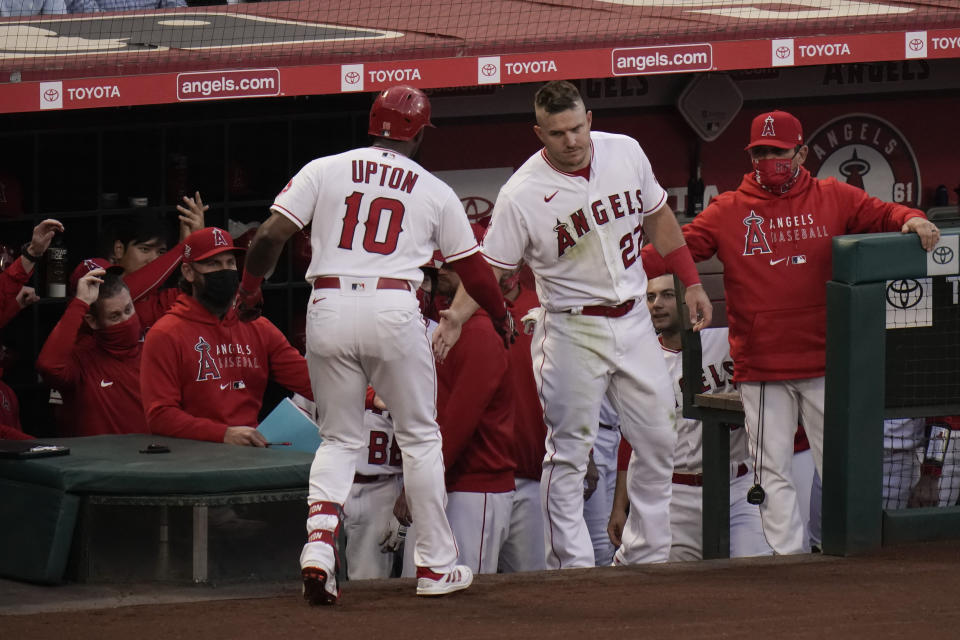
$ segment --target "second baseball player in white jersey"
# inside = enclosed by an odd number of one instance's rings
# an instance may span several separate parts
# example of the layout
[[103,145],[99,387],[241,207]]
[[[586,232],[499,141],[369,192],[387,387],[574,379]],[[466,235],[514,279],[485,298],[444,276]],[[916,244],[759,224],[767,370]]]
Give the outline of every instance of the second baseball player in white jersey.
[[[682,417],[678,409],[673,495],[671,503],[671,524],[673,539],[670,556],[671,561],[703,559],[702,512],[702,422]],[[749,453],[746,433],[743,428],[735,428],[730,433],[730,557],[741,557],[773,554],[763,535],[759,507],[747,503],[746,496],[752,482],[753,461]],[[733,383],[733,362],[730,355],[727,328],[718,328],[701,331],[703,374],[699,382],[704,393],[730,392],[735,390]],[[674,387],[677,405],[682,405],[682,352],[663,346],[663,353]],[[685,381],[684,384],[697,384],[699,381]]]
[[[591,113],[586,111],[577,89],[568,82],[553,82],[541,87],[536,96],[537,134],[545,147],[526,161],[501,189],[483,245],[484,257],[501,272],[511,270],[523,259],[534,273],[541,306],[531,346],[534,369],[548,433],[541,485],[547,569],[594,566],[594,551],[583,515],[583,483],[589,452],[597,437],[601,399],[607,394],[620,417],[623,435],[642,453],[629,468],[632,509],[615,561],[624,564],[667,560],[670,545],[669,508],[675,437],[673,426],[673,393],[645,304],[635,304],[646,295],[646,277],[638,255],[645,229],[664,254],[685,255],[685,274],[693,273],[691,285],[699,282],[666,197],[638,143],[628,136],[590,131]],[[691,308],[709,314],[706,296],[692,300]]]
[[649,162],[639,144],[627,136],[591,131],[592,155],[590,180],[554,168],[543,151],[532,156],[501,189],[483,248],[484,256],[494,265],[506,270],[514,270],[522,257],[536,274],[537,293],[542,306],[549,311],[559,312],[591,305],[616,305],[642,296],[646,290],[646,276],[638,258],[643,232],[643,216],[658,210],[665,203],[667,194],[657,182]]

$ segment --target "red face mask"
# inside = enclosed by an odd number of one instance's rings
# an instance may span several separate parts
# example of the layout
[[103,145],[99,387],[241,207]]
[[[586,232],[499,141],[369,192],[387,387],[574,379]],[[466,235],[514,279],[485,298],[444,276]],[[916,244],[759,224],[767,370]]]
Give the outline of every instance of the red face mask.
[[755,180],[764,188],[775,193],[784,193],[790,189],[795,182],[799,171],[792,171],[792,162],[795,155],[787,158],[774,157],[770,158],[754,159]]
[[114,325],[94,331],[94,336],[99,346],[111,354],[123,354],[137,347],[141,337],[141,324],[138,316],[135,312],[131,317],[124,321]]

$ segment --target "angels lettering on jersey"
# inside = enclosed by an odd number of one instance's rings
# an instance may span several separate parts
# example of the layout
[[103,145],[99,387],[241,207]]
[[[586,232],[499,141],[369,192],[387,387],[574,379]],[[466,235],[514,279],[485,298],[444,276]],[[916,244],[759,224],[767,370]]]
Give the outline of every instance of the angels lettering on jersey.
[[199,353],[197,381],[218,380],[222,378],[221,371],[231,369],[239,369],[260,368],[260,364],[250,345],[237,343],[218,344],[214,347],[200,335],[193,349]]
[[[610,195],[592,202],[589,207],[579,209],[568,215],[569,222],[558,218],[553,229],[556,234],[558,257],[562,257],[568,249],[575,246],[577,240],[583,237],[593,229],[591,225],[602,226],[608,223],[611,219],[619,219],[629,215],[642,215],[643,209],[642,194],[640,188],[633,191],[627,191]],[[553,198],[545,196],[545,203]]]
[[[732,359],[728,356],[721,361],[703,365],[700,389],[695,393],[711,393],[728,389],[736,389],[737,384],[733,382],[734,366]],[[678,385],[682,395],[685,382],[682,376],[678,381]]]
[[811,213],[802,213],[798,215],[763,218],[752,209],[742,222],[746,228],[745,235],[744,256],[772,254],[771,243],[790,242],[796,242],[812,239],[831,238],[826,225],[817,224],[815,216]]

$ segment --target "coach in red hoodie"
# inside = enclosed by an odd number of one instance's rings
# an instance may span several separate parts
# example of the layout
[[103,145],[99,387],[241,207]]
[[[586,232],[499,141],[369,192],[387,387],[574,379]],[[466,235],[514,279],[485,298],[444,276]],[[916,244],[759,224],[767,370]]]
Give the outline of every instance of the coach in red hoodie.
[[[822,474],[826,312],[826,283],[832,275],[832,237],[846,234],[898,231],[917,234],[924,249],[930,252],[939,240],[939,230],[918,210],[882,201],[856,187],[832,179],[814,179],[802,165],[808,153],[799,120],[785,111],[774,111],[759,115],[752,121],[750,142],[746,148],[753,166],[736,191],[721,194],[682,231],[694,260],[703,261],[716,254],[723,264],[731,352],[745,413],[752,454],[761,461],[760,482],[767,495],[760,507],[765,536],[776,554],[809,552],[791,472],[794,434],[800,421],[808,435],[817,471]],[[648,276],[664,272],[663,262],[650,245],[641,254]],[[762,434],[762,456],[757,450],[758,434]]]
[[153,433],[176,437],[263,447],[267,442],[256,429],[264,392],[269,378],[312,400],[306,361],[275,326],[263,317],[251,322],[239,322],[234,307],[239,281],[236,253],[243,250],[235,247],[229,233],[216,227],[208,227],[193,233],[184,241],[181,288],[186,292],[180,294],[173,306],[150,330],[144,344],[141,368],[141,392],[148,425]]

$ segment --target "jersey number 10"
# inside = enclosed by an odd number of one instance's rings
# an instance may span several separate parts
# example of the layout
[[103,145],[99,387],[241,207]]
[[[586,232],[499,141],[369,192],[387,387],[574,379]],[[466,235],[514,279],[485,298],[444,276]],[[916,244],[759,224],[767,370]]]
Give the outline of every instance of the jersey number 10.
[[[363,249],[368,252],[388,255],[396,250],[405,210],[403,203],[395,199],[383,197],[376,197],[369,203],[363,238]],[[343,219],[343,227],[338,248],[352,250],[356,228],[359,222],[361,203],[365,194],[361,192],[354,192],[345,199],[346,213]],[[380,239],[381,220],[385,213],[388,217],[385,232]]]

